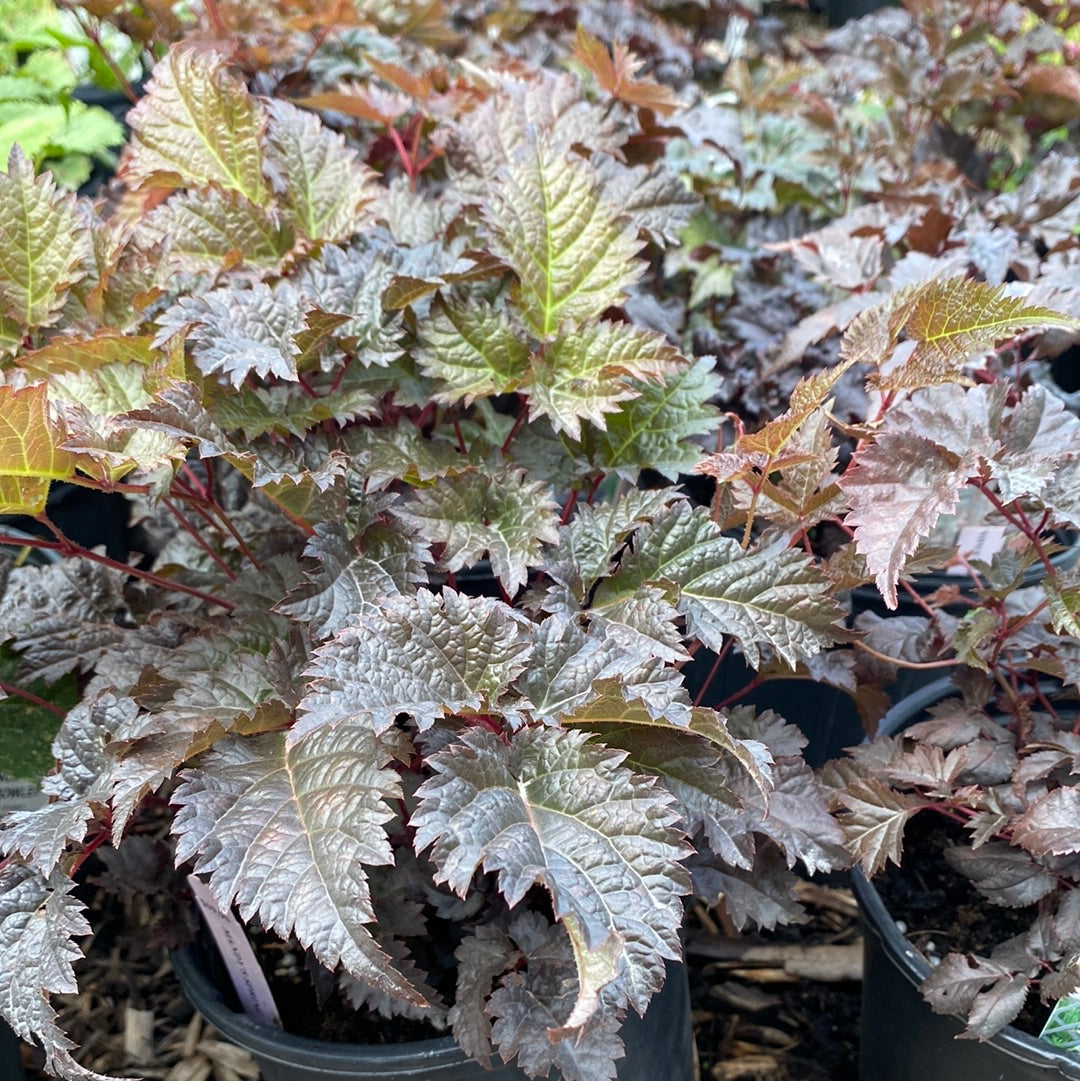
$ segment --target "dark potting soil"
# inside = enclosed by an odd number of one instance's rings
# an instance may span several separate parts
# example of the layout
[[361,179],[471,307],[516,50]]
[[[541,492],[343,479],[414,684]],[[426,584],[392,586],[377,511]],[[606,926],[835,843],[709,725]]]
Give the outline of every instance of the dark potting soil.
[[[1038,913],[1038,905],[1012,909],[990,903],[964,877],[950,868],[942,855],[948,847],[968,843],[965,830],[940,815],[922,812],[908,822],[905,833],[903,866],[891,866],[873,881],[887,909],[898,923],[909,942],[919,950],[931,965],[952,951],[987,956],[1004,941],[1029,930]],[[1037,1037],[1051,1009],[1041,1004],[1037,993],[1031,992],[1014,1026]]]

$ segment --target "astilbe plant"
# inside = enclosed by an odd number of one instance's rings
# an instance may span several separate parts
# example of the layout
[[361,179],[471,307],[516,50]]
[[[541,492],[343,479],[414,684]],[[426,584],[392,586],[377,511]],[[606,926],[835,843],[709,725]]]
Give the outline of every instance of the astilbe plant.
[[[2,639],[18,656],[17,683],[78,673],[83,697],[61,723],[44,807],[7,816],[0,876],[0,1010],[20,1036],[38,1041],[55,1076],[87,1079],[48,999],[76,987],[77,939],[88,930],[75,882],[85,861],[167,821],[177,861],[203,876],[217,900],[260,928],[299,943],[342,979],[354,1003],[446,1023],[470,1056],[516,1058],[527,1072],[596,1081],[614,1076],[620,1017],[644,1009],[679,950],[684,899],[694,888],[711,903],[721,891],[737,923],[795,918],[791,868],[799,858],[812,872],[844,862],[839,833],[801,756],[802,736],[774,715],[693,707],[678,672],[693,642],[806,663],[843,633],[832,581],[807,553],[772,536],[740,543],[672,485],[648,491],[632,485],[645,467],[674,480],[702,458],[696,441],[716,426],[710,358],[689,362],[664,336],[631,322],[627,297],[650,270],[642,250],[667,244],[695,203],[662,163],[627,164],[623,151],[637,129],[635,92],[655,107],[664,96],[619,56],[618,98],[591,104],[573,78],[515,66],[466,72],[429,136],[439,155],[382,184],[345,139],[293,104],[253,96],[218,54],[188,45],[163,57],[137,109],[119,174],[129,190],[113,213],[60,194],[15,151],[0,185],[0,425],[0,511],[42,517],[51,480],[134,494],[178,524],[151,567],[119,565],[62,537],[34,543],[68,557],[52,566],[11,568],[0,608]],[[469,595],[464,577],[487,558],[493,595]],[[425,969],[433,941],[455,951],[454,972]],[[578,46],[603,71],[595,41]]]
[[[965,1016],[968,1035],[988,1039],[1017,1016],[1032,986],[1048,1001],[1076,990],[1077,929],[1077,690],[1080,685],[1077,573],[1055,559],[1060,531],[1079,527],[1080,420],[1042,386],[1019,388],[1007,377],[976,383],[969,375],[999,349],[1043,328],[1078,329],[1076,320],[984,282],[949,276],[913,285],[858,315],[843,338],[841,365],[801,382],[786,414],[705,461],[700,468],[717,478],[716,513],[744,525],[785,529],[809,544],[819,523],[834,522],[850,537],[824,563],[838,585],[875,581],[887,607],[896,609],[900,590],[907,591],[919,614],[881,618],[870,611],[857,618],[846,669],[835,651],[820,678],[848,686],[872,707],[867,689],[901,668],[955,670],[957,694],[931,709],[929,718],[895,735],[878,737],[826,765],[820,773],[854,859],[867,874],[926,856],[903,850],[904,826],[917,812],[937,813],[955,825],[962,839],[946,851],[946,861],[988,901],[1010,907],[1033,906],[1030,928],[982,957],[957,951],[944,958],[922,988],[934,1009]],[[828,395],[846,367],[863,365],[877,413],[855,431],[855,450],[841,467],[830,425]],[[983,520],[1002,523],[1010,540],[987,562],[955,546],[928,543],[941,520],[955,511],[964,491],[983,501]],[[950,561],[970,576],[973,586],[965,595],[957,585],[924,598],[911,582],[922,568]]]

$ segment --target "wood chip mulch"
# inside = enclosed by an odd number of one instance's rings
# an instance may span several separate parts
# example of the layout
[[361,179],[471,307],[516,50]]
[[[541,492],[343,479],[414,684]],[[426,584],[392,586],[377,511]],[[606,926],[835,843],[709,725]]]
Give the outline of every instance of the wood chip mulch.
[[[700,1081],[856,1081],[861,963],[860,925],[855,904],[848,889],[805,882],[799,889],[810,918],[806,924],[765,934],[739,934],[727,926],[724,912],[695,905],[686,937]],[[96,1072],[149,1081],[257,1081],[260,1072],[251,1057],[222,1038],[193,1011],[176,982],[163,949],[147,946],[146,935],[113,934],[108,948],[96,939],[78,968],[83,993],[55,999],[61,1023],[80,1043],[79,1061]],[[29,1081],[49,1081],[40,1069],[41,1055],[26,1047],[25,1058]]]

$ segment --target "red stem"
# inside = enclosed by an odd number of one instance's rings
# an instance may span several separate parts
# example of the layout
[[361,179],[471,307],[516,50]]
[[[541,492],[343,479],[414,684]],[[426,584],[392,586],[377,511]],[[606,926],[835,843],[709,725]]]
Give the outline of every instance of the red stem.
[[181,592],[230,611],[236,607],[234,603],[212,595],[196,588],[120,562],[85,548],[67,539],[54,541],[29,537],[14,537],[0,533],[0,545],[12,545],[18,547],[30,547],[60,552],[63,556],[78,556],[134,577],[140,578],[166,590]]
[[21,698],[62,718],[66,718],[66,711],[29,691],[0,680],[0,690],[9,695]]

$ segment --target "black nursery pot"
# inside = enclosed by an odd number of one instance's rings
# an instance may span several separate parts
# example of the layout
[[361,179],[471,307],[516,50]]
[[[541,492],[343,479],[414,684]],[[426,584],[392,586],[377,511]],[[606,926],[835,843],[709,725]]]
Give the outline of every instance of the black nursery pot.
[[[262,1081],[440,1081],[525,1081],[527,1075],[507,1065],[490,1071],[468,1058],[451,1037],[379,1046],[333,1043],[299,1037],[259,1023],[232,1008],[210,976],[205,954],[196,946],[172,953],[173,968],[191,1002],[214,1027],[254,1056],[262,1073]],[[693,1081],[693,1044],[687,971],[684,965],[669,963],[666,984],[651,1002],[643,1020],[631,1010],[621,1030],[627,1055],[617,1063],[619,1081]]]
[[745,694],[739,693],[752,682],[755,674],[740,654],[729,654],[713,673],[717,654],[701,648],[682,670],[685,687],[692,700],[697,700],[703,684],[708,681],[707,689],[699,704],[715,708],[718,704],[730,702],[731,706],[750,705],[759,711],[771,709],[799,728],[808,741],[803,756],[809,767],[816,769],[827,761],[841,756],[845,747],[856,745],[865,738],[865,732],[853,699],[839,688],[810,679],[790,678],[769,679]]
[[22,1062],[21,1051],[21,1042],[9,1026],[4,1022],[0,1020],[0,1077],[5,1081],[26,1081],[26,1076]]
[[[109,558],[125,563],[129,555],[131,506],[126,496],[117,492],[108,493],[67,482],[54,482],[50,488],[45,513],[66,537],[87,548],[103,546]],[[53,535],[45,526],[32,517],[9,515],[0,517],[0,533],[7,526],[46,539],[52,539]]]
[[[964,1028],[957,1019],[933,1012],[917,989],[931,972],[930,966],[901,933],[874,886],[856,869],[852,874],[853,888],[865,921],[860,1062],[860,1081],[1052,1081],[1057,1078],[1080,1079],[1080,1056],[1055,1049],[1052,1045],[1009,1025],[987,1042],[957,1038]],[[948,678],[937,680],[895,705],[882,721],[879,733],[893,735],[925,716],[926,707],[959,692]]]

